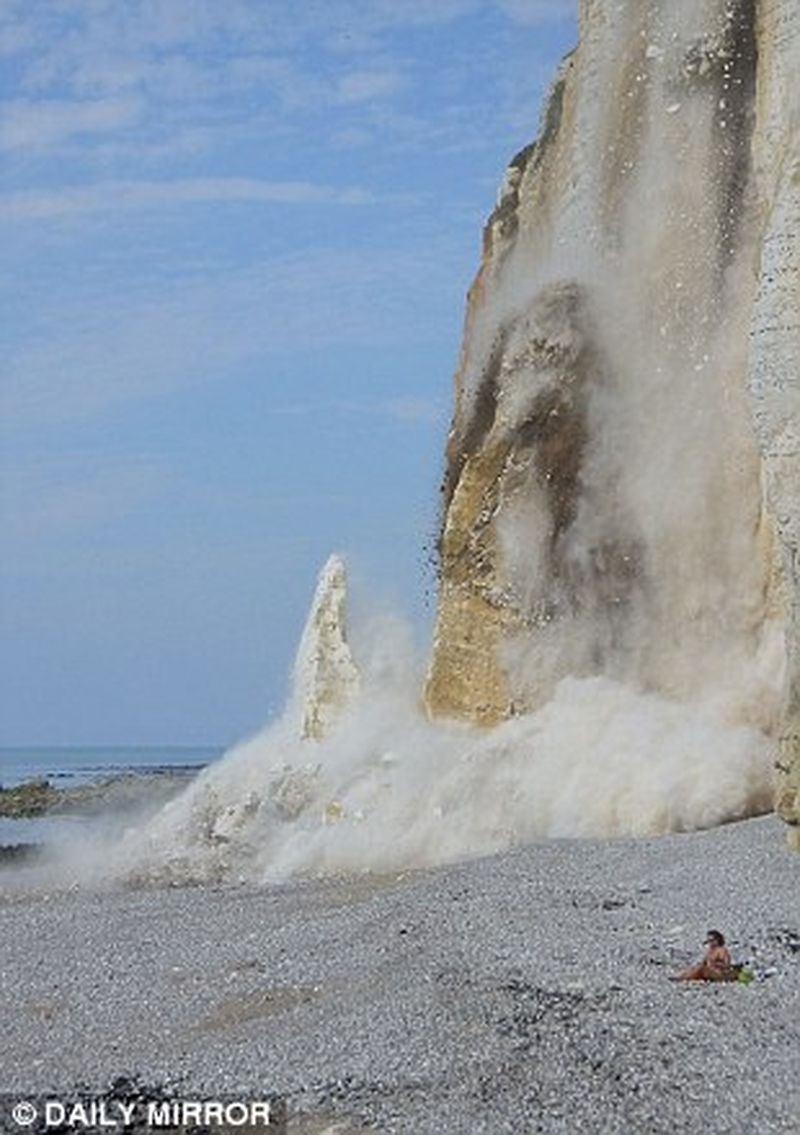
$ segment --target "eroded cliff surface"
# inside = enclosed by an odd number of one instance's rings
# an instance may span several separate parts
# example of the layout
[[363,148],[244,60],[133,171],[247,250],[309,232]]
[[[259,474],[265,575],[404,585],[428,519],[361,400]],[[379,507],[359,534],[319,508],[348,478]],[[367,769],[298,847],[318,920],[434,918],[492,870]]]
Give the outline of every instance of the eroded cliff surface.
[[483,262],[470,294],[445,475],[439,611],[425,698],[430,712],[490,725],[541,705],[564,677],[601,675],[681,701],[723,704],[731,720],[748,722],[781,737],[779,808],[789,823],[800,822],[800,561],[800,405],[799,169],[800,11],[795,0],[583,0],[579,48],[561,65],[537,141],[514,158],[485,231]]
[[786,581],[788,667],[785,711],[778,760],[780,776],[777,803],[779,813],[792,825],[792,842],[800,850],[800,7],[791,0],[760,0],[758,7],[759,62],[753,158],[759,225],[757,236],[757,289],[752,318],[752,347],[748,377],[755,425],[762,457],[766,497],[780,537],[783,575]]

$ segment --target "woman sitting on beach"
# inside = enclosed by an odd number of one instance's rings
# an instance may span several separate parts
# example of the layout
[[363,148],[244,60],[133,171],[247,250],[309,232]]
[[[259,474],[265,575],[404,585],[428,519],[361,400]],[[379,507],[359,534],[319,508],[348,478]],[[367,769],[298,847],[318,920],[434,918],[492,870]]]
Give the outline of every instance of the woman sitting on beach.
[[737,972],[725,943],[725,937],[717,930],[709,930],[704,944],[707,948],[702,961],[695,965],[674,976],[671,980],[682,981],[704,981],[721,982],[737,980]]

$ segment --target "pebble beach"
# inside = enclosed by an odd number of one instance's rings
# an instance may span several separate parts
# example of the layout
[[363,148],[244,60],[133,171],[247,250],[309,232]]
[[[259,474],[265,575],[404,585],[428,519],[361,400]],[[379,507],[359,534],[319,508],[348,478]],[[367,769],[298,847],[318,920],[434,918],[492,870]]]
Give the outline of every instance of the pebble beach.
[[[108,1090],[119,1077],[177,1097],[251,1099],[273,1094],[286,1100],[290,1132],[463,1132],[744,1133],[800,1132],[800,857],[786,850],[783,826],[771,815],[702,832],[639,840],[553,841],[425,872],[294,881],[278,886],[225,884],[179,888],[49,889],[10,865],[0,872],[3,1032],[0,1086],[5,1099]],[[708,927],[724,931],[735,960],[748,962],[756,975],[751,985],[674,984],[667,977],[699,957]]]

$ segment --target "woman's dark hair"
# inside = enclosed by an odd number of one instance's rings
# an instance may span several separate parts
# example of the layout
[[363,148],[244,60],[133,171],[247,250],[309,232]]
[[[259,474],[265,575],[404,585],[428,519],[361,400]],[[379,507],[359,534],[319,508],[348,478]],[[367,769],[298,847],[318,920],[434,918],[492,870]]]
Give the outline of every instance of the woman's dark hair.
[[715,946],[725,946],[725,939],[723,935],[720,931],[711,929],[707,933],[707,941],[712,941]]

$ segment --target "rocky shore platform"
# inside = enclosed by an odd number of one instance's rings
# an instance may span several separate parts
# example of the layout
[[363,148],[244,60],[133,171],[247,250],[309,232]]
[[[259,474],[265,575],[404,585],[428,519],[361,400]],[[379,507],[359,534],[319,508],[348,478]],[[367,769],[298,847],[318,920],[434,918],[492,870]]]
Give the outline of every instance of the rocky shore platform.
[[2,820],[31,821],[65,818],[87,821],[112,819],[116,816],[135,817],[151,813],[185,788],[189,780],[196,776],[200,766],[184,765],[120,771],[101,775],[79,784],[58,784],[48,777],[38,777],[10,787],[0,787],[0,871],[22,863],[32,863],[41,859],[46,851],[46,833],[38,833],[35,824],[25,828],[25,839],[9,842],[2,829]]
[[[0,875],[3,1029],[0,1087],[6,1101],[83,1093],[113,1097],[114,1083],[135,1083],[143,1095],[249,1100],[277,1094],[287,1102],[290,1132],[446,1132],[759,1133],[800,1131],[800,858],[787,850],[779,822],[766,817],[708,831],[644,840],[556,841],[419,873],[295,881],[280,886],[226,885],[165,889],[51,890],[22,868]],[[698,956],[708,927],[725,932],[736,960],[748,961],[757,978],[749,985],[674,984],[667,977]]]
[[60,786],[47,777],[38,777],[10,787],[0,787],[0,818],[21,819],[74,814],[93,815],[148,804],[154,799],[161,802],[185,788],[187,781],[197,774],[198,765],[156,767],[144,770],[126,771],[100,776],[83,784]]

